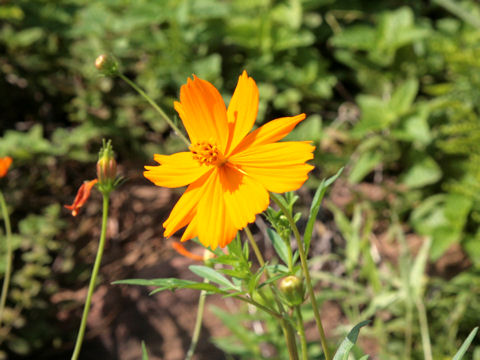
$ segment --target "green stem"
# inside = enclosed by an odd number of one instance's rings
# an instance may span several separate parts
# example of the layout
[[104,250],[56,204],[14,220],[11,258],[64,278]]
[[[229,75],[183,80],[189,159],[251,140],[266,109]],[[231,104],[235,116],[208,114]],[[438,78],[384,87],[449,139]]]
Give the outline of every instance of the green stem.
[[77,337],[73,354],[71,360],[77,360],[80,353],[86,327],[87,319],[89,313],[92,297],[94,290],[98,273],[99,271],[105,243],[108,214],[109,204],[109,194],[104,192],[103,197],[103,211],[101,232],[99,245],[95,261],[90,280],[86,301],[84,307],[83,313],[79,330]]
[[[281,327],[284,333],[285,338],[287,342],[287,347],[290,356],[290,360],[298,360],[298,352],[294,333],[291,325],[286,321],[284,316],[285,312],[281,303],[276,293],[274,286],[270,282],[270,286],[276,302],[279,309],[282,314],[280,318]],[[265,266],[265,262],[261,253],[255,241],[251,232],[248,227],[245,227],[244,230],[257,258],[259,264],[263,267]],[[265,274],[268,280],[269,278],[269,272],[265,267]]]
[[429,334],[428,323],[425,306],[421,298],[417,298],[416,305],[419,317],[420,329],[422,341],[422,346],[424,354],[424,360],[433,360],[432,352],[431,343]]
[[246,228],[245,226],[244,230],[246,234],[252,248],[261,267],[263,267],[265,266],[265,262],[261,253],[253,237],[253,235],[247,226]]
[[311,302],[315,319],[319,333],[322,347],[326,360],[331,360],[331,356],[328,348],[326,338],[321,319],[312,284],[305,253],[303,240],[301,236],[293,218],[291,214],[288,210],[282,203],[277,194],[271,193],[270,195],[273,200],[282,211],[286,217],[294,233],[298,246],[298,250],[300,255],[302,270],[305,277],[307,289]]
[[6,258],[6,267],[5,276],[3,284],[2,289],[0,300],[0,328],[3,320],[3,315],[6,303],[7,295],[12,272],[13,254],[12,246],[11,241],[11,229],[10,220],[5,200],[2,192],[0,190],[0,202],[3,219],[4,219],[6,236],[6,245],[7,249]]
[[152,99],[138,86],[132,81],[121,73],[117,75],[128,84],[142,96],[160,115],[168,124],[180,138],[189,148],[190,142],[180,130],[174,123],[153,99]]
[[282,315],[257,302],[250,298],[239,296],[241,295],[237,295],[232,297],[250,304],[264,311],[270,315],[280,320],[284,319],[283,318]]
[[302,360],[308,360],[308,356],[307,343],[306,339],[304,326],[302,313],[301,312],[301,307],[296,305],[294,309],[297,317],[297,329],[300,339],[302,354]]
[[[186,355],[185,360],[190,360],[194,354],[195,349],[197,345],[199,339],[202,323],[206,297],[207,293],[205,290],[202,290],[200,294],[198,305],[197,316],[196,320],[193,334],[190,346]],[[209,282],[206,278],[203,282],[207,283]]]

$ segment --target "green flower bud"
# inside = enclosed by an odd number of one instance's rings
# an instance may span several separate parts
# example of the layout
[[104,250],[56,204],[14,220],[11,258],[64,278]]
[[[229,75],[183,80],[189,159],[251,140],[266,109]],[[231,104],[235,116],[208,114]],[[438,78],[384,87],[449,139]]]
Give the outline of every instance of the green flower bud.
[[98,188],[102,193],[106,192],[110,192],[114,189],[118,182],[117,179],[117,165],[111,143],[111,139],[107,142],[103,141],[103,145],[99,153],[99,159],[97,162],[97,170]]
[[95,67],[105,75],[108,76],[114,76],[119,74],[119,65],[117,61],[114,56],[106,54],[101,54],[103,55],[98,56],[96,60],[95,61]]
[[302,280],[297,277],[293,275],[291,275],[284,278],[280,281],[279,288],[290,306],[297,306],[303,303],[304,299],[304,289]]

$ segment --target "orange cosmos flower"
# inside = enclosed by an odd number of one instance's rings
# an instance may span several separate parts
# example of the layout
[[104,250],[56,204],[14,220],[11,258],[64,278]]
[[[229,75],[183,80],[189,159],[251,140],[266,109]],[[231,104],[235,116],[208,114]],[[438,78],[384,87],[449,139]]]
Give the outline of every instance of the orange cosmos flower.
[[5,177],[8,172],[8,170],[12,162],[12,158],[8,156],[5,157],[1,158],[0,159],[0,178]]
[[147,166],[143,175],[156,185],[173,188],[189,185],[163,225],[165,229],[164,236],[169,237],[181,228],[187,227],[180,241],[198,237],[201,243],[214,249],[218,246],[224,247],[232,241],[238,231],[255,220],[255,215],[267,209],[269,202],[269,191],[280,193],[298,189],[305,181],[313,167],[305,162],[313,158],[314,147],[308,142],[276,142],[284,137],[301,121],[305,119],[305,114],[277,119],[270,122],[250,133],[257,115],[259,96],[255,81],[244,72],[239,78],[234,94],[227,109],[220,94],[212,84],[195,76],[180,88],[180,102],[173,103],[191,140],[190,151],[177,153],[170,156],[155,154],[154,159],[161,165],[157,166]]
[[77,215],[79,210],[85,203],[88,199],[90,195],[92,187],[98,182],[98,178],[90,181],[84,181],[84,182],[79,189],[72,205],[64,205],[65,208],[72,211],[72,215],[75,216]]

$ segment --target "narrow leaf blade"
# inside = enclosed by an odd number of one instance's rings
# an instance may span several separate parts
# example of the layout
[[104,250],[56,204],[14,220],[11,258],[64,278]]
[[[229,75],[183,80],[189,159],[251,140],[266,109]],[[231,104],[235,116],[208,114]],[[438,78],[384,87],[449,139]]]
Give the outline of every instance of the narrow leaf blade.
[[148,360],[148,355],[145,343],[143,340],[141,344],[142,350],[142,360]]
[[304,234],[305,251],[308,256],[308,249],[309,251],[314,226],[322,201],[327,189],[342,173],[344,168],[342,167],[335,175],[327,179],[322,181],[315,193],[310,209],[309,216],[306,228]]
[[458,351],[455,355],[452,360],[461,360],[472,342],[477,334],[479,327],[475,327],[471,332]]
[[353,328],[345,338],[340,345],[340,346],[334,356],[333,360],[347,360],[350,352],[353,347],[357,341],[359,332],[362,327],[370,323],[370,320],[366,320],[361,322],[355,326]]
[[192,265],[188,267],[192,272],[201,277],[207,279],[224,287],[228,289],[239,291],[239,289],[224,276],[213,269],[206,266],[198,265]]

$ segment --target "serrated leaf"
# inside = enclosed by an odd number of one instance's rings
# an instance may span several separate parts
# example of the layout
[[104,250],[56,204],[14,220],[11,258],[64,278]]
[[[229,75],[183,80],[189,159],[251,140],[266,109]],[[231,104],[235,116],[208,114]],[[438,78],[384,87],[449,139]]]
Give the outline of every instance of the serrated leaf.
[[455,355],[452,360],[461,360],[468,349],[470,345],[474,339],[479,329],[479,327],[475,327],[471,332],[458,351]]
[[228,289],[233,290],[240,291],[240,289],[238,288],[224,276],[215,270],[206,266],[200,265],[192,265],[188,267],[192,272],[201,277],[207,279],[224,287]]
[[313,230],[316,219],[321,206],[322,201],[327,189],[342,173],[344,168],[343,167],[338,170],[336,174],[326,180],[322,180],[314,195],[310,208],[308,221],[305,229],[304,234],[305,253],[308,255],[311,239],[313,234]]
[[370,322],[370,320],[365,320],[356,325],[349,333],[342,342],[334,356],[333,360],[348,360],[349,353],[355,344],[358,338],[359,330],[360,332],[361,327],[368,325]]

